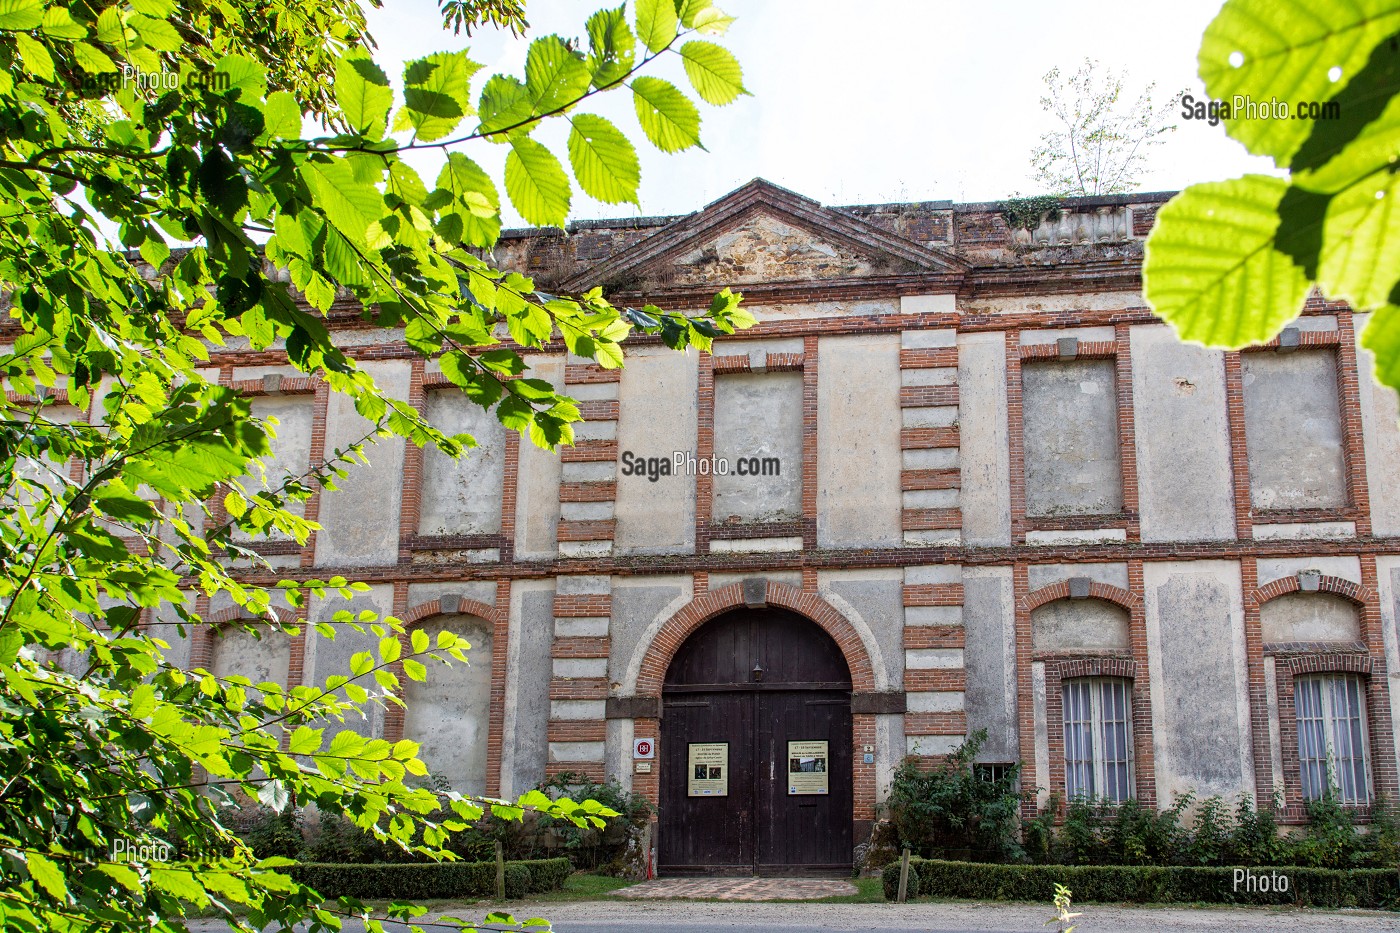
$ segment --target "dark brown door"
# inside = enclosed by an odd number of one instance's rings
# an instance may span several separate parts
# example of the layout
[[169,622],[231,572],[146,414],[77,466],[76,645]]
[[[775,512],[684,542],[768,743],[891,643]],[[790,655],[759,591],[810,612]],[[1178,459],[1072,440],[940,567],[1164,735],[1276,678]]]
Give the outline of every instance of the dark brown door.
[[[833,640],[813,622],[783,610],[733,612],[714,620],[692,635],[674,658],[665,682],[660,755],[661,787],[658,868],[665,873],[756,873],[845,872],[850,870],[852,815],[850,680],[845,661]],[[727,747],[726,793],[692,793],[692,745],[704,745],[711,754],[720,742]],[[793,778],[791,752],[807,748],[810,755],[800,767],[818,767],[822,773]]]

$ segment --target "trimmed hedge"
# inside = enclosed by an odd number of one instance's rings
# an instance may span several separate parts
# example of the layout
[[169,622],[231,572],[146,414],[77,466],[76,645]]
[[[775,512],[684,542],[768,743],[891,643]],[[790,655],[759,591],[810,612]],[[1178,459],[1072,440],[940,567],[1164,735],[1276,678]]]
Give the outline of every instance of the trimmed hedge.
[[[1193,902],[1253,905],[1282,904],[1317,907],[1347,907],[1400,910],[1400,875],[1389,869],[1330,870],[1298,867],[1248,868],[1256,885],[1251,889],[1248,879],[1236,885],[1236,872],[1244,869],[1221,867],[1021,865],[940,861],[911,858],[906,896],[1049,902],[1053,897],[1056,882],[1070,887],[1075,902]],[[885,867],[881,879],[886,900],[894,900],[897,895],[900,867],[897,861]],[[1259,880],[1268,884],[1276,875],[1288,878],[1288,891],[1260,890]]]
[[[361,899],[493,898],[495,892],[496,862],[460,862],[351,864],[302,863],[288,870],[294,879],[313,888],[326,897],[350,896]],[[505,886],[507,899],[517,899],[529,894],[559,889],[572,871],[572,864],[564,858],[506,862]]]

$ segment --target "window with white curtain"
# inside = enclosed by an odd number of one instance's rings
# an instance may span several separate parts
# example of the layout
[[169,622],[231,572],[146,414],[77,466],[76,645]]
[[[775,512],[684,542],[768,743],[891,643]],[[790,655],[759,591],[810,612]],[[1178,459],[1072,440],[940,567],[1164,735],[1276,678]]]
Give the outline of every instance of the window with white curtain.
[[1133,783],[1130,682],[1120,678],[1076,678],[1062,681],[1066,793],[1069,798],[1087,797],[1122,803],[1133,796]]
[[1340,801],[1349,804],[1365,804],[1370,801],[1367,729],[1365,714],[1365,692],[1360,678],[1348,675],[1322,674],[1296,678],[1294,691],[1302,794],[1305,800],[1322,798],[1331,786]]

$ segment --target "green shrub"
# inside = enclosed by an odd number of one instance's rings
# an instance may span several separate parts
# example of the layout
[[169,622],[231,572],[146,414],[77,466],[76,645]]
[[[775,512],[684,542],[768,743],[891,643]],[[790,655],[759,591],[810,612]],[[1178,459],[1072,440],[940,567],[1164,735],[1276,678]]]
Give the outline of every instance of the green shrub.
[[[655,806],[644,795],[628,791],[615,779],[600,783],[579,772],[561,772],[535,788],[556,799],[566,796],[576,801],[595,800],[618,813],[618,817],[610,818],[606,828],[580,827],[568,820],[545,817],[538,819],[533,827],[516,824],[505,828],[504,839],[509,855],[543,854],[538,847],[542,830],[557,837],[575,868],[590,870],[600,869],[609,873],[627,873],[627,866],[622,864],[631,842],[639,843],[642,832],[657,812]],[[532,849],[521,846],[532,842],[536,846]]]
[[[881,879],[884,896],[887,901],[893,901],[897,900],[900,869],[900,861],[896,860],[885,868],[882,872]],[[920,896],[921,890],[918,865],[924,863],[923,859],[911,859],[906,885],[906,898],[910,899]]]
[[[350,864],[302,863],[289,870],[293,877],[315,889],[325,897],[349,896],[365,899],[489,898],[495,895],[496,862],[477,862]],[[558,889],[573,870],[567,859],[508,862],[505,867],[506,898],[517,899],[529,894]]]
[[1021,860],[1025,855],[1017,836],[1021,799],[1017,789],[1019,766],[993,781],[978,775],[972,765],[987,735],[985,728],[974,733],[931,772],[922,770],[916,758],[907,758],[897,767],[885,808],[901,845],[922,856],[948,856],[953,854],[980,860]]
[[[912,859],[911,878],[918,875],[918,896],[989,900],[1048,901],[1054,897],[1057,882],[1072,889],[1077,902],[1283,904],[1318,907],[1400,908],[1400,884],[1394,871],[1385,869],[1357,869],[1346,871],[1289,866],[1269,870],[1288,878],[1288,891],[1263,892],[1236,881],[1243,868],[1187,866],[1113,866],[1003,865]],[[881,883],[887,899],[894,899],[900,869],[896,862],[885,868]]]

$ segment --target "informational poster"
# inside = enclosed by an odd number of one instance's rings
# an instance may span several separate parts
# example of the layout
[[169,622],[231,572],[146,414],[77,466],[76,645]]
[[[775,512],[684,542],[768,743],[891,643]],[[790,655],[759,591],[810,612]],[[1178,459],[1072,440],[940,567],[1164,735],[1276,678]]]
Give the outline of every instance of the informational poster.
[[727,796],[729,775],[728,750],[728,743],[690,743],[688,747],[688,796]]
[[829,793],[829,754],[827,741],[789,741],[788,746],[788,795],[824,795]]

